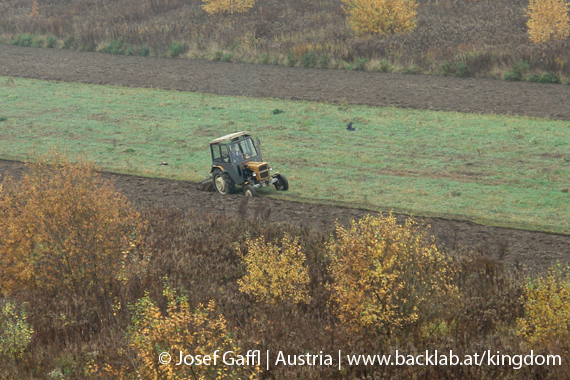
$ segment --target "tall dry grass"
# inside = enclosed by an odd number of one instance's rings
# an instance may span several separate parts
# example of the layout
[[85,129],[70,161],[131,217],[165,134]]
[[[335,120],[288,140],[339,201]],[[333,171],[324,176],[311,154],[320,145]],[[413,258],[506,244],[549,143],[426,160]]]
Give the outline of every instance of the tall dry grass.
[[[341,0],[306,1],[302,0],[259,0],[248,13],[207,14],[199,0],[123,0],[117,1],[93,0],[38,2],[36,7],[32,0],[10,0],[0,4],[0,35],[3,41],[33,46],[55,46],[72,49],[117,53],[194,58],[281,65],[438,74],[443,75],[500,77],[518,62],[528,62],[531,72],[552,72],[564,79],[570,72],[570,51],[567,39],[535,45],[530,42],[527,30],[525,9],[528,5],[526,0],[477,1],[473,0],[423,0],[418,2],[417,28],[410,33],[376,37],[358,37],[350,30]],[[25,34],[30,35],[21,42],[20,37]]]

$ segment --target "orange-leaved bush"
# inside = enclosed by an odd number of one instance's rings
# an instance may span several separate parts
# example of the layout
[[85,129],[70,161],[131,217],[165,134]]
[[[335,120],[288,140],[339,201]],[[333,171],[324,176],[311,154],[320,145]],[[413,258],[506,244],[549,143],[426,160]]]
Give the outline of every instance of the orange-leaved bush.
[[570,350],[570,268],[563,269],[553,269],[545,276],[528,280],[524,286],[524,293],[522,299],[524,306],[524,317],[517,320],[517,333],[527,338],[529,344],[534,347],[549,350]]
[[398,225],[395,218],[391,213],[388,217],[376,216],[368,216],[358,221],[353,221],[348,228],[337,227],[336,236],[328,245],[330,257],[329,270],[335,281],[330,285],[333,309],[343,325],[355,333],[359,332],[389,334],[399,331],[415,332],[419,333],[421,329],[443,317],[446,302],[457,299],[457,289],[453,282],[454,268],[450,259],[436,248],[434,244],[419,227],[415,221],[409,220],[403,225]]
[[[160,380],[194,379],[198,380],[229,379],[254,379],[261,371],[254,363],[241,362],[241,358],[245,355],[230,334],[224,316],[216,310],[215,302],[210,301],[205,309],[202,304],[195,308],[190,306],[186,297],[165,286],[163,293],[167,297],[168,304],[165,314],[161,311],[154,301],[147,295],[138,301],[133,309],[134,313],[128,333],[130,344],[128,363],[118,367],[108,364],[102,370],[115,379],[130,379],[134,378]],[[96,365],[91,371],[97,373],[102,372]],[[234,365],[224,364],[224,353],[228,353],[225,357],[227,364],[234,360]],[[183,355],[183,363],[178,365],[181,351]],[[214,353],[216,356],[214,365]]]
[[257,0],[203,0],[204,4],[203,3],[202,7],[205,11],[210,14],[221,13],[241,13],[249,11],[253,6]]
[[89,163],[71,163],[55,152],[37,164],[29,164],[19,180],[7,178],[0,184],[0,291],[8,296],[20,294],[39,294],[57,297],[58,301],[68,302],[64,309],[76,309],[75,316],[85,320],[84,312],[89,311],[96,320],[100,320],[102,310],[111,311],[113,295],[117,295],[122,282],[145,265],[145,259],[136,252],[137,240],[144,225],[138,213],[132,210],[125,197],[119,194],[111,183],[102,179]]
[[305,265],[306,257],[302,250],[297,238],[292,238],[285,234],[280,244],[266,243],[264,237],[253,240],[247,239],[247,254],[238,250],[238,253],[246,265],[247,275],[238,281],[239,287],[242,292],[252,295],[256,300],[270,304],[274,304],[284,301],[294,303],[300,303],[307,302],[309,298],[307,287],[310,280],[307,267]]
[[345,4],[344,9],[349,15],[349,25],[356,35],[360,36],[371,35],[388,35],[396,33],[409,32],[416,28],[417,2],[414,0],[342,0]]
[[528,17],[527,25],[531,42],[536,43],[543,43],[552,40],[563,40],[568,37],[570,29],[570,19],[568,14],[569,8],[565,0],[529,0],[529,6],[525,11]]

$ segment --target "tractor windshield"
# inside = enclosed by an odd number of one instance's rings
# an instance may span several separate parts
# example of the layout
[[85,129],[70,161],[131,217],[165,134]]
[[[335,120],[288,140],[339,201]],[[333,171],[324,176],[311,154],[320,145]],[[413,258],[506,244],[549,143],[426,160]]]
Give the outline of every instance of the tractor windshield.
[[231,156],[233,163],[238,163],[252,158],[253,157],[257,156],[257,151],[253,142],[251,138],[243,140],[230,144],[230,148]]

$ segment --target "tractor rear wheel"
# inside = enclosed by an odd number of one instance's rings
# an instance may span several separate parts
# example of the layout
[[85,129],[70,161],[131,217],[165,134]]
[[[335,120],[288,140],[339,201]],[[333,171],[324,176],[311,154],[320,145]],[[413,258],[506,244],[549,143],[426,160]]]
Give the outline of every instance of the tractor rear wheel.
[[255,197],[257,196],[257,192],[254,186],[249,184],[243,187],[243,192],[245,196],[250,197]]
[[231,178],[227,173],[220,171],[216,171],[213,175],[213,179],[214,187],[218,193],[225,195],[229,194],[233,194],[235,191],[235,184]]
[[276,175],[277,181],[274,185],[276,189],[276,190],[283,191],[287,191],[289,187],[288,182],[288,181],[285,176],[281,174],[278,174]]

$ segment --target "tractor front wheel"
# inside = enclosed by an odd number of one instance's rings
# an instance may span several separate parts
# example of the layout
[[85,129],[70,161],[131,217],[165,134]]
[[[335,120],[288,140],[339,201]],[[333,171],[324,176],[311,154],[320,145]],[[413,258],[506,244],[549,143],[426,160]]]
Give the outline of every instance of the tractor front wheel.
[[233,181],[230,176],[226,173],[221,171],[216,171],[213,175],[213,179],[214,187],[218,193],[223,195],[232,194],[235,192],[235,185]]
[[277,181],[274,185],[277,191],[287,191],[289,187],[288,181],[285,176],[281,174],[278,174],[276,175]]
[[254,186],[253,186],[249,184],[243,187],[243,192],[246,197],[255,197],[257,196],[257,192]]

